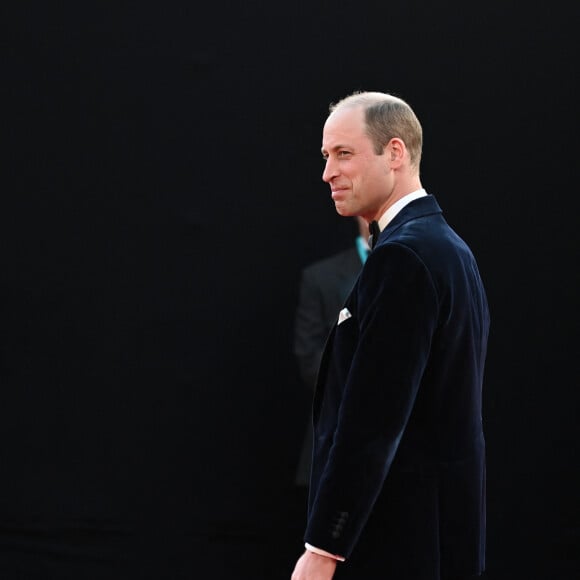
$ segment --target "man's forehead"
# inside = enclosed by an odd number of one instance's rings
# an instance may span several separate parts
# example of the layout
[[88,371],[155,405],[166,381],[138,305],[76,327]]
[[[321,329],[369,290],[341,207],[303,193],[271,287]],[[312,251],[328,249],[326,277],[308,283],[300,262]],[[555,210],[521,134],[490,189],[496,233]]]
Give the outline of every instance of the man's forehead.
[[361,106],[344,106],[338,109],[337,109],[331,113],[326,120],[325,127],[330,126],[350,125],[354,126],[363,124],[364,120],[363,114],[365,114]]
[[328,117],[323,129],[323,148],[335,148],[340,145],[347,145],[348,143],[366,136],[364,120],[362,115],[362,111],[350,108],[345,110],[335,111]]

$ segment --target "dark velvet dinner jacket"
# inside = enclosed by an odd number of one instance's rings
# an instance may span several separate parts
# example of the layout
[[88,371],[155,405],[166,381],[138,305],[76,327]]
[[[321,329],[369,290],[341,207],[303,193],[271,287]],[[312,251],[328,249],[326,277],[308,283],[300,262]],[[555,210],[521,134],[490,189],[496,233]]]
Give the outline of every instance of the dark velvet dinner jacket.
[[489,325],[488,304],[476,262],[467,244],[448,226],[433,195],[416,199],[403,208],[384,230],[344,305],[349,312],[331,331],[321,362],[313,405],[314,445],[307,526],[305,542],[348,558],[338,566],[339,574],[354,570],[352,578],[383,578],[372,571],[379,569],[400,579],[437,580],[482,572],[485,564],[485,446],[482,422],[481,393]]

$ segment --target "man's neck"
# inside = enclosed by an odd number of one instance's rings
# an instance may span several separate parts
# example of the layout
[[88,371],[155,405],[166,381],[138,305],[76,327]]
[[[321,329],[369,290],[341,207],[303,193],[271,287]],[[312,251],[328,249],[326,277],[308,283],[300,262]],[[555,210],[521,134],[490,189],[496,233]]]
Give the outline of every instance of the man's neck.
[[424,189],[422,188],[409,193],[402,197],[388,208],[377,220],[381,231],[385,228],[390,221],[397,215],[402,208],[416,199],[427,195]]
[[396,184],[390,196],[379,209],[373,218],[374,220],[379,221],[382,216],[395,204],[408,195],[423,188],[419,176],[414,175],[405,180]]

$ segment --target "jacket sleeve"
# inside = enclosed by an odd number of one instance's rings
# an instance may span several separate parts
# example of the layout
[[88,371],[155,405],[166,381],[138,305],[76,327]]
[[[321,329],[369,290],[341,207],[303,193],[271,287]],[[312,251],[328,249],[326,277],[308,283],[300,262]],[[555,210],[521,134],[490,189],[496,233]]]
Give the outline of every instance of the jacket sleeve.
[[[342,392],[337,410],[338,414],[333,432],[326,435],[332,439],[325,464],[318,467],[320,475],[311,503],[305,541],[326,551],[349,557],[368,519],[395,457],[413,407],[427,361],[438,317],[438,301],[436,289],[430,274],[419,257],[407,247],[392,243],[377,247],[369,258],[356,288],[356,309],[351,320],[336,328],[330,365],[348,365],[347,370],[334,376],[346,376],[344,384],[337,385]],[[356,324],[358,340],[353,344],[352,336],[341,337],[341,333],[349,333],[348,324]],[[324,397],[321,404],[323,421],[327,402]]]

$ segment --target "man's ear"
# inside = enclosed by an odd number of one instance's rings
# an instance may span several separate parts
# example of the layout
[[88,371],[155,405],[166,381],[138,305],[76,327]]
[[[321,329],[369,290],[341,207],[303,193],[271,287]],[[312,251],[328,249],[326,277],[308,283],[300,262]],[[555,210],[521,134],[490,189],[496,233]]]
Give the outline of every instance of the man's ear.
[[386,152],[387,156],[391,163],[391,167],[399,167],[403,160],[405,154],[406,148],[404,142],[400,138],[394,137],[396,138],[392,138],[386,146]]

